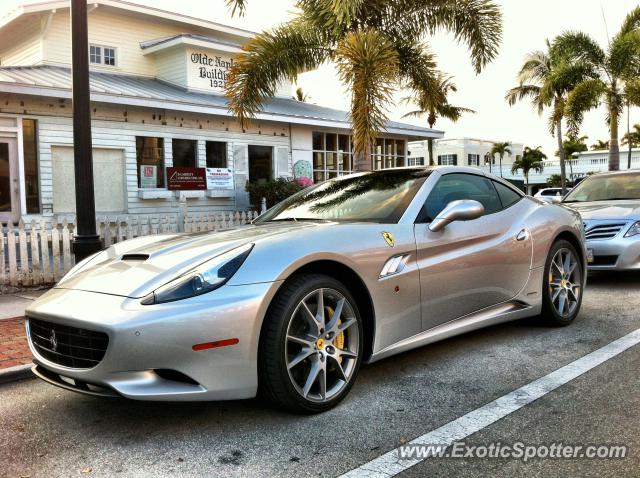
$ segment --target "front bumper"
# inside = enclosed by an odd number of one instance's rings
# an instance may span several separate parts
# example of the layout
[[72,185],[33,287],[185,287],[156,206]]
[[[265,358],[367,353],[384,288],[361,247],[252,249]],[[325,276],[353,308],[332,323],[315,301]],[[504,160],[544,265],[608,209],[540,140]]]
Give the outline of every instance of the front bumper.
[[[137,299],[77,290],[53,289],[34,302],[26,311],[26,317],[69,326],[104,332],[109,336],[109,344],[104,358],[93,368],[85,369],[72,368],[56,364],[43,357],[31,341],[28,320],[27,331],[30,347],[35,359],[34,373],[47,382],[72,390],[93,395],[118,395],[133,399],[182,401],[242,399],[255,396],[257,389],[257,352],[261,324],[267,308],[280,283],[275,282],[238,286],[226,285],[208,294],[170,303],[145,306]],[[224,347],[194,350],[193,345],[237,338],[237,343]],[[175,379],[183,375],[192,380]]]
[[613,271],[634,270],[640,270],[640,235],[626,238],[622,236],[611,239],[597,240],[586,240],[586,248],[593,251],[594,262],[589,264],[589,270]]

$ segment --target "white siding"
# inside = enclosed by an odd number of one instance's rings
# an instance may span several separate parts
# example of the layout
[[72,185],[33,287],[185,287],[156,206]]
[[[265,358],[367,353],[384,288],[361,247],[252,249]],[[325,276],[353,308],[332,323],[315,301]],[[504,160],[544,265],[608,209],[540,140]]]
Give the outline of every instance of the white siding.
[[[155,56],[151,55],[145,57],[140,46],[140,42],[176,35],[185,32],[185,26],[164,21],[160,19],[145,18],[132,14],[127,14],[124,10],[119,12],[98,6],[88,17],[89,37],[89,43],[115,47],[117,51],[117,67],[100,67],[108,71],[116,71],[149,76],[155,76],[156,72]],[[46,62],[56,64],[64,64],[69,65],[71,61],[69,12],[65,9],[56,13],[45,39]],[[189,26],[189,33],[211,35],[210,31]]]
[[[142,199],[138,196],[136,150],[136,136],[153,136],[165,138],[165,167],[172,166],[172,154],[171,139],[175,137],[199,141],[198,146],[198,163],[204,167],[206,159],[205,141],[210,140],[228,142],[229,168],[234,169],[237,160],[241,159],[241,170],[235,171],[238,204],[234,198],[205,198],[189,199],[189,209],[196,212],[206,210],[225,210],[246,207],[246,194],[243,187],[248,175],[245,155],[239,158],[238,153],[239,148],[245,151],[248,144],[264,145],[283,148],[288,156],[288,137],[273,136],[245,133],[232,133],[174,126],[160,126],[109,121],[93,121],[92,126],[93,148],[107,148],[121,150],[124,155],[126,180],[127,212],[137,214],[176,213],[178,205],[178,198],[173,196],[168,199]],[[72,146],[72,124],[70,118],[52,117],[38,117],[39,144],[42,204],[45,216],[53,214],[53,202],[52,146]]]
[[177,46],[169,50],[164,51],[161,55],[157,55],[157,77],[165,81],[182,86],[186,86],[187,82],[187,60],[185,48],[184,46]]
[[42,24],[38,16],[31,16],[28,21],[23,21],[2,31],[2,38],[0,41],[0,60],[3,66],[16,66],[35,65],[41,63],[43,59],[41,35],[42,28]]

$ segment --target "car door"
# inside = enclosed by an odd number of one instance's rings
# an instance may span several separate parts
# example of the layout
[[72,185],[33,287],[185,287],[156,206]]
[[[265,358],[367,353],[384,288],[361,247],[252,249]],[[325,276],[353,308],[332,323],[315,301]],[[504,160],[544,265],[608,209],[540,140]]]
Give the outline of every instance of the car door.
[[[422,327],[428,329],[513,298],[525,285],[529,275],[532,250],[530,234],[521,224],[529,208],[522,195],[501,183],[497,183],[482,175],[469,173],[450,173],[442,176],[429,194],[414,229],[416,239],[418,266],[420,271]],[[462,199],[473,199],[483,204],[486,214],[475,220],[451,222],[442,230],[435,232],[429,230],[429,223],[449,202]],[[502,201],[495,187],[504,188]]]

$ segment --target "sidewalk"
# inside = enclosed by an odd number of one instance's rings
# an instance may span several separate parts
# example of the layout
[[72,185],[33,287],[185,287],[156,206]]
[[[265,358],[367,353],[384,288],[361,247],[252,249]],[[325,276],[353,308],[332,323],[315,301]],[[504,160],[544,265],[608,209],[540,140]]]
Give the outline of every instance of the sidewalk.
[[0,383],[15,378],[19,378],[24,375],[24,371],[33,360],[26,339],[24,321],[24,312],[27,306],[46,291],[39,291],[31,291],[13,294],[0,295]]

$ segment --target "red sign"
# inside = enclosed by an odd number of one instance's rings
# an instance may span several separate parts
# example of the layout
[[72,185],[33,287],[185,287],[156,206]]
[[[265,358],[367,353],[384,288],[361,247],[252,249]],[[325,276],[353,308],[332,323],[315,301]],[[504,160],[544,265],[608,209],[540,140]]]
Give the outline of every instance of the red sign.
[[180,167],[167,167],[168,189],[171,190],[207,190],[206,175],[206,168]]

